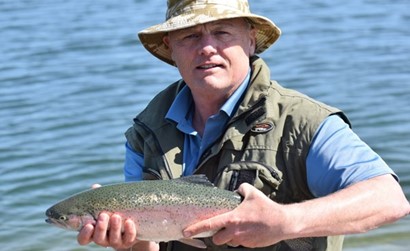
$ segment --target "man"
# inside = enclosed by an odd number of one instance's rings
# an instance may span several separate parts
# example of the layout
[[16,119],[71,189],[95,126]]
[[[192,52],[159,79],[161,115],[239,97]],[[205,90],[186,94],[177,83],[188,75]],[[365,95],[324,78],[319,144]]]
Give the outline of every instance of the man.
[[[182,78],[157,95],[135,119],[135,124],[127,131],[126,158],[124,172],[127,181],[146,179],[170,179],[192,174],[204,174],[220,188],[236,190],[245,198],[239,207],[230,212],[190,226],[184,230],[184,236],[189,237],[205,231],[214,230],[218,231],[212,238],[204,240],[211,250],[230,250],[236,246],[238,251],[253,248],[261,250],[341,250],[343,234],[364,232],[406,216],[410,211],[410,207],[392,171],[385,162],[352,132],[349,121],[342,111],[311,99],[295,91],[283,88],[278,83],[271,81],[268,66],[257,56],[277,40],[281,31],[267,18],[250,13],[247,0],[169,0],[166,22],[139,32],[140,40],[147,50],[160,59],[177,67]],[[78,236],[79,243],[84,245],[93,241],[100,245],[118,249],[147,250],[159,250],[159,244],[137,240],[138,227],[131,220],[124,220],[117,214],[110,215],[102,213],[95,226],[86,225]],[[197,249],[178,243],[161,244],[161,250],[193,250]]]

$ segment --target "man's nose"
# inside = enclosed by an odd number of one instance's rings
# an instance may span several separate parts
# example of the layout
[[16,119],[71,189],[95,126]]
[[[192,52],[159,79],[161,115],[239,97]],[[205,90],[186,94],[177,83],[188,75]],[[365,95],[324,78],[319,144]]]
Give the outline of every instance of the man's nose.
[[200,55],[211,55],[216,53],[217,51],[217,41],[211,36],[213,35],[205,34],[207,35],[202,35],[200,40],[198,42],[198,51]]

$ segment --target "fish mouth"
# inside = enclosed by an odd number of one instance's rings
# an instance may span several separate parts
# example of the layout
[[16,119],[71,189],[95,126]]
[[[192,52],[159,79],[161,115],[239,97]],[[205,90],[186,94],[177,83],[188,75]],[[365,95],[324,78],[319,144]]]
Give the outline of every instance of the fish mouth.
[[49,218],[45,219],[45,222],[49,224],[53,225],[57,227],[63,228],[65,228],[63,229],[68,228],[67,225],[60,221],[56,219],[52,218]]
[[45,218],[45,222],[49,224],[60,226],[62,226],[62,223],[55,219],[51,218],[47,218],[46,220]]

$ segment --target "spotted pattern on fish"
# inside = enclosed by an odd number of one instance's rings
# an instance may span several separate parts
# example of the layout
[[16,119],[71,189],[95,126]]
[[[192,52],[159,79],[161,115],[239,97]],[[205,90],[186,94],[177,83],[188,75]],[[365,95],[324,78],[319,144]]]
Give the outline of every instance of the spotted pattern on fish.
[[[100,212],[116,212],[125,219],[132,219],[138,227],[137,237],[141,240],[162,241],[179,240],[183,238],[182,230],[189,225],[194,223],[234,209],[240,204],[241,198],[237,193],[217,188],[202,175],[197,175],[166,181],[144,181],[109,185],[85,191],[72,196],[50,207],[46,212],[47,222],[67,229],[78,230],[87,223],[94,223]],[[214,233],[205,233],[198,237],[209,237]]]

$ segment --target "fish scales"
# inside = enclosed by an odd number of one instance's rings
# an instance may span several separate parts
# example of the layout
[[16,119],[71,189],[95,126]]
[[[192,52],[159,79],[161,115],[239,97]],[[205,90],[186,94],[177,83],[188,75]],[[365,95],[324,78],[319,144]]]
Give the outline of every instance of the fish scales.
[[[196,175],[173,180],[147,181],[109,185],[76,194],[50,207],[46,212],[47,222],[68,229],[79,230],[87,223],[95,224],[98,214],[102,212],[118,213],[124,218],[133,220],[136,224],[138,229],[137,235],[140,240],[163,241],[179,240],[184,242],[182,234],[182,230],[189,225],[231,210],[237,207],[241,203],[241,198],[237,193],[217,188],[202,175]],[[203,244],[189,240],[189,244],[204,248]],[[208,237],[214,233],[203,233],[200,237]]]
[[137,207],[144,207],[154,205],[161,203],[169,205],[196,205],[204,207],[228,207],[232,209],[237,206],[237,196],[232,196],[231,192],[223,190],[185,182],[159,181],[145,181],[141,182],[137,182],[103,186],[97,189],[88,190],[87,192],[78,194],[56,205],[60,207],[68,206],[72,204],[85,207],[78,210],[88,209],[89,211],[114,210],[122,210],[133,209]]

